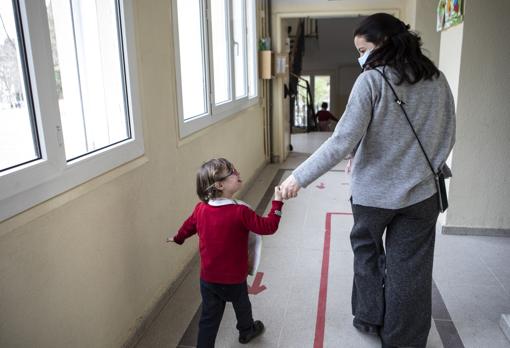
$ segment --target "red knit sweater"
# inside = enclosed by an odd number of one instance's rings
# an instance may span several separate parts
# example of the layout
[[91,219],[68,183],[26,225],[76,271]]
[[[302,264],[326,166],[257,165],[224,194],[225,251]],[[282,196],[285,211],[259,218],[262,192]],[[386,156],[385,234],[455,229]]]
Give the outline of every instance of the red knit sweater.
[[319,121],[327,121],[332,120],[337,121],[337,120],[332,113],[326,110],[321,110],[317,112],[316,116]]
[[279,224],[283,201],[273,201],[271,209],[267,217],[261,217],[248,207],[243,205],[237,205],[211,206],[202,202],[197,204],[192,214],[183,224],[173,239],[178,244],[182,244],[186,238],[198,233],[201,262],[201,277],[204,281],[223,284],[237,284],[245,281],[248,274],[248,235],[249,231],[262,235],[269,235],[275,233]]

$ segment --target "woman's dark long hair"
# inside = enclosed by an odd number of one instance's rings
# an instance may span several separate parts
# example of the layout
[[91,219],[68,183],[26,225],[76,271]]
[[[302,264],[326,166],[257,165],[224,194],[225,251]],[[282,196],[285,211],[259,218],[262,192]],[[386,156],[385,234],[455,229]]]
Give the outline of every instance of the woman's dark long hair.
[[384,13],[377,13],[366,18],[360,24],[354,32],[354,37],[361,36],[367,41],[379,46],[371,52],[363,68],[374,68],[378,66],[389,66],[395,69],[399,79],[397,85],[405,81],[411,84],[413,84],[423,79],[431,79],[439,76],[439,71],[432,61],[423,54],[421,50],[422,42],[420,36],[409,30],[410,26],[405,24],[394,16]]

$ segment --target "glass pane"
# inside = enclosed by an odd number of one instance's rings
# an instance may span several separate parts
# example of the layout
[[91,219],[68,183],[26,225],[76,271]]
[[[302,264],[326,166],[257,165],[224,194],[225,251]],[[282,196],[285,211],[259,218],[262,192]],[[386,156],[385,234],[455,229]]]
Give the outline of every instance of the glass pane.
[[234,47],[235,82],[235,94],[237,100],[247,95],[246,47],[246,29],[244,12],[244,1],[237,0],[233,2]]
[[129,118],[127,114],[123,60],[120,41],[119,22],[115,0],[46,0],[56,83],[66,154],[66,158],[70,160],[126,139],[130,138]]
[[257,96],[257,81],[256,48],[256,11],[255,0],[247,0],[247,25],[248,31],[247,44],[248,58],[247,56],[248,64],[248,71],[249,93],[250,98]]
[[230,69],[229,38],[229,32],[227,16],[227,4],[225,0],[211,0],[211,16],[212,38],[212,42],[214,77],[214,86],[215,104],[219,104],[230,100]]
[[206,88],[207,84],[205,66],[205,51],[203,41],[202,12],[200,4],[200,0],[177,0],[179,48],[182,103],[184,120],[203,114],[207,113],[206,100]]
[[[307,86],[306,82],[300,79],[298,80],[297,95],[295,101],[294,127],[306,127],[307,123],[307,119],[308,109],[307,105],[309,101],[309,99],[306,86]],[[310,85],[310,76],[301,76],[302,79],[306,80]]]
[[330,76],[314,76],[314,99],[316,111],[320,110],[320,108],[323,102],[330,104]]
[[12,0],[0,0],[0,19],[1,23],[0,32],[0,171],[40,158],[38,142],[35,133],[35,129],[31,107],[29,102],[25,80],[26,73],[25,69],[24,58],[20,56],[20,42],[21,37],[16,28],[16,18]]

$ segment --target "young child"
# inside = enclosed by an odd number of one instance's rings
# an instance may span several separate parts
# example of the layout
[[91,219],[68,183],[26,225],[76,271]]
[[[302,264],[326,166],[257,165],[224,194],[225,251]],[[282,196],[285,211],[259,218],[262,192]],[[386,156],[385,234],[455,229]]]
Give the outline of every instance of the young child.
[[260,217],[244,203],[232,199],[234,194],[242,187],[242,181],[239,173],[229,161],[220,157],[204,163],[198,171],[196,179],[197,194],[201,201],[196,205],[192,214],[183,224],[176,235],[166,241],[181,244],[188,238],[196,233],[198,234],[201,263],[200,285],[202,300],[202,309],[200,321],[197,348],[213,347],[224,311],[226,302],[232,302],[236,317],[240,343],[247,343],[264,331],[264,325],[260,320],[254,321],[247,289],[248,261],[248,236],[250,231],[260,235],[267,235],[275,233],[279,224],[283,203],[279,187],[275,187],[275,196],[268,217]]

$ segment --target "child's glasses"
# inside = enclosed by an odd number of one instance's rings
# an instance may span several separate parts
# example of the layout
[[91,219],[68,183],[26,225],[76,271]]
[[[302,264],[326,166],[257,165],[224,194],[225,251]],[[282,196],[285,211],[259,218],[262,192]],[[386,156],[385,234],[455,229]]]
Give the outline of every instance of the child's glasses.
[[219,182],[224,180],[233,175],[239,176],[241,174],[236,170],[238,169],[232,168],[225,176],[221,177],[212,184],[206,188],[206,191],[210,189],[214,186],[216,182]]
[[236,170],[238,169],[232,168],[226,175],[218,179],[217,182],[222,181],[233,175],[239,176],[239,172]]

